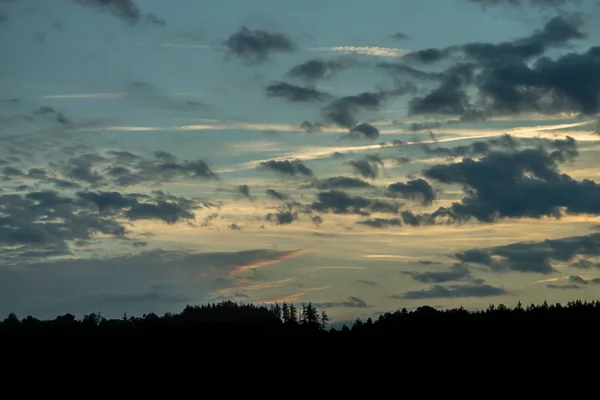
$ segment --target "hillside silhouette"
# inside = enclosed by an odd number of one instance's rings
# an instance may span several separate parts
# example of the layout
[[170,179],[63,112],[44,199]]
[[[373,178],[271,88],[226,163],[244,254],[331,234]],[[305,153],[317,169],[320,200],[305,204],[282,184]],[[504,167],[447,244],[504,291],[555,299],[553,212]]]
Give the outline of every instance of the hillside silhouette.
[[467,329],[491,328],[496,332],[500,329],[567,326],[572,329],[596,326],[600,319],[600,301],[584,302],[577,300],[563,306],[559,303],[523,306],[519,303],[513,308],[490,305],[486,310],[468,311],[461,307],[441,311],[428,306],[422,306],[412,311],[404,309],[379,315],[376,319],[369,318],[365,321],[358,319],[340,328],[330,327],[326,310],[319,310],[310,303],[297,307],[293,304],[284,303],[267,306],[237,303],[229,301],[198,306],[188,306],[179,314],[168,313],[162,316],[152,313],[137,317],[124,315],[121,319],[107,319],[94,312],[78,320],[71,314],[60,315],[53,320],[42,320],[29,316],[20,320],[13,312],[0,323],[0,339],[23,337],[70,337],[183,336],[259,334],[264,335],[310,335],[333,336],[379,335],[411,335],[435,329],[445,329],[449,332]]

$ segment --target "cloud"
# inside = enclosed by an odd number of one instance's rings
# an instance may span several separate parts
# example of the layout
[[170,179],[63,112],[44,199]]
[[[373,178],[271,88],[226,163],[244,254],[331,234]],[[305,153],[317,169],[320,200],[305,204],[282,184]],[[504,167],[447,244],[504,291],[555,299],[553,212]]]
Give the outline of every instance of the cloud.
[[471,3],[478,4],[484,6],[492,6],[507,5],[521,7],[526,4],[537,6],[541,6],[554,7],[566,5],[573,3],[578,3],[582,0],[465,0]]
[[417,272],[404,272],[411,276],[415,280],[424,283],[442,283],[452,281],[456,281],[466,279],[472,277],[469,269],[466,265],[462,264],[457,264],[452,266],[449,270],[441,271]]
[[267,195],[272,198],[278,200],[284,201],[289,199],[289,196],[281,192],[271,189],[267,189],[266,192]]
[[[600,75],[598,66],[600,62],[600,50],[594,46],[584,53],[569,53],[557,58],[541,57],[550,48],[563,47],[573,40],[586,38],[586,34],[580,30],[584,20],[578,15],[563,14],[550,19],[543,28],[535,31],[528,36],[508,42],[496,43],[472,43],[440,49],[429,49],[417,51],[404,57],[408,61],[412,60],[433,63],[456,54],[464,60],[452,66],[442,74],[442,84],[425,95],[413,98],[409,105],[411,114],[433,114],[458,115],[463,120],[485,119],[494,116],[531,112],[554,114],[562,112],[580,112],[587,115],[595,115],[600,109]],[[479,89],[477,101],[473,102],[469,94],[473,88]],[[586,76],[585,80],[571,79],[577,75]],[[404,68],[410,74],[410,69],[399,64],[396,69]],[[384,67],[391,71],[395,69],[393,64]],[[535,62],[530,61],[539,57]]]
[[397,218],[388,219],[382,218],[373,218],[375,219],[370,219],[362,221],[357,222],[357,224],[365,225],[370,227],[377,228],[387,228],[391,226],[402,226],[402,221]]
[[57,191],[44,190],[22,194],[5,194],[0,196],[0,252],[6,262],[19,262],[40,257],[72,254],[69,245],[77,241],[90,241],[97,233],[118,238],[123,238],[127,232],[121,224],[108,215],[103,215],[82,204],[76,199],[60,195]]
[[73,0],[78,4],[99,9],[108,12],[125,21],[133,24],[137,23],[141,18],[141,12],[139,8],[133,0]]
[[195,215],[191,212],[187,211],[178,204],[173,202],[157,201],[156,204],[148,203],[136,203],[123,215],[131,220],[150,219],[158,219],[171,224],[175,223],[181,220],[194,219]]
[[309,84],[315,84],[317,81],[330,79],[336,75],[339,72],[348,68],[359,65],[358,60],[354,57],[344,56],[330,60],[326,60],[315,58],[293,67],[288,71],[286,75],[291,78],[297,79],[305,82]]
[[587,284],[588,282],[588,280],[576,275],[571,275],[573,276],[569,276],[569,281],[578,284]]
[[342,97],[335,100],[322,109],[327,123],[333,123],[350,130],[357,125],[356,115],[362,110],[377,110],[383,106],[387,100],[414,90],[414,86],[409,83],[399,85],[396,89],[388,91],[384,90],[377,92],[363,92],[356,95]]
[[274,222],[277,225],[286,225],[290,224],[298,219],[298,213],[287,210],[283,210],[276,213],[270,213],[266,216],[266,220]]
[[305,166],[301,161],[297,160],[284,160],[282,161],[270,160],[262,162],[258,165],[257,169],[262,170],[267,170],[276,172],[282,175],[290,176],[294,177],[298,176],[305,177],[311,177],[313,174],[312,170]]
[[449,208],[441,208],[428,216],[434,219],[439,217],[446,218],[449,222],[473,219],[484,222],[492,222],[500,218],[540,218],[545,216],[560,217],[564,214],[588,214],[597,215],[600,211],[597,205],[600,200],[600,187],[596,182],[589,180],[577,181],[558,170],[557,162],[571,159],[576,154],[576,143],[571,137],[556,144],[557,149],[551,152],[541,149],[527,149],[510,153],[502,152],[492,152],[478,161],[468,158],[457,163],[436,165],[422,171],[427,178],[446,184],[461,184],[467,195],[460,203],[454,202]]
[[146,108],[150,107],[162,110],[166,109],[170,109],[174,111],[182,111],[197,112],[202,109],[207,109],[206,105],[197,101],[185,100],[178,96],[169,93],[150,83],[142,81],[129,83],[126,87],[126,91],[124,94],[124,99],[140,104]]
[[506,295],[510,293],[504,289],[484,284],[451,285],[447,286],[435,284],[429,289],[425,289],[417,291],[411,291],[407,292],[402,295],[393,295],[392,298],[407,299],[425,299],[448,298],[470,298],[475,297],[479,298]]
[[[556,59],[546,58],[540,58],[531,67],[522,62],[494,66],[483,72],[479,79],[479,88],[483,98],[487,100],[491,112],[495,114],[513,114],[527,112],[557,113],[562,112],[580,112],[586,115],[596,115],[600,110],[600,103],[598,99],[600,95],[600,47],[593,47],[584,53],[569,53]],[[572,79],[576,76],[585,76],[585,79]]]
[[363,285],[372,286],[377,286],[377,282],[366,280],[357,280],[356,282]]
[[331,47],[327,47],[309,48],[308,51],[314,51],[321,52],[325,51],[330,52],[338,52],[348,54],[363,55],[381,57],[399,57],[409,52],[404,49],[395,48],[391,48],[371,46],[333,46]]
[[166,22],[155,15],[151,13],[149,13],[144,16],[136,3],[132,0],[74,0],[75,3],[91,8],[107,12],[124,21],[131,24],[136,24],[143,21],[160,26],[166,25]]
[[250,191],[250,189],[248,185],[243,184],[236,187],[236,191],[243,195],[243,196],[247,198],[251,198]]
[[466,113],[469,109],[469,97],[464,89],[474,80],[474,65],[463,63],[452,67],[445,74],[444,80],[440,86],[422,97],[416,97],[410,100],[409,105],[409,110],[411,115],[422,114],[438,114],[461,115]]
[[34,116],[41,116],[51,114],[49,115],[54,115],[56,119],[56,121],[62,124],[69,124],[71,121],[67,118],[61,113],[54,109],[54,108],[46,106],[43,106],[33,111]]
[[41,260],[28,264],[22,264],[17,268],[0,268],[0,291],[4,300],[0,305],[0,314],[6,315],[12,311],[19,314],[54,317],[68,312],[81,315],[100,310],[106,318],[119,318],[126,312],[130,314],[177,312],[190,303],[201,303],[209,301],[212,295],[223,289],[238,286],[240,280],[230,275],[244,266],[266,265],[290,258],[290,252],[260,249],[242,251],[197,253],[185,251],[151,250],[134,254],[96,258],[71,258],[54,261]]
[[355,173],[365,178],[376,179],[379,174],[379,167],[384,165],[383,160],[377,155],[368,155],[362,159],[348,161],[346,164],[351,166]]
[[401,32],[398,32],[394,34],[389,37],[396,40],[407,40],[411,38],[407,35]]
[[558,239],[549,239],[539,242],[519,242],[507,245],[480,249],[474,249],[456,253],[455,257],[461,262],[477,264],[489,267],[492,271],[512,271],[542,273],[547,274],[555,271],[553,263],[570,263],[571,267],[586,269],[599,267],[594,263],[582,263],[577,261],[587,261],[585,257],[595,257],[600,256],[600,234],[591,234],[591,235],[567,237]]
[[323,309],[330,308],[368,308],[373,306],[368,305],[365,301],[357,297],[350,296],[347,301],[341,302],[335,302],[313,303],[314,307]]
[[267,60],[270,54],[276,52],[291,52],[296,49],[296,45],[291,39],[280,33],[270,32],[263,30],[252,30],[246,27],[241,27],[237,32],[233,34],[223,43],[227,48],[229,53],[251,63],[259,63]]
[[389,185],[386,189],[386,194],[391,197],[395,197],[420,201],[422,205],[431,205],[436,198],[436,194],[430,184],[426,181],[420,178],[418,179],[409,181],[405,183],[399,182]]
[[362,123],[353,127],[347,137],[356,139],[363,138],[372,140],[376,139],[379,135],[379,130],[371,124],[366,123]]
[[350,196],[345,192],[337,190],[331,190],[326,192],[321,192],[317,194],[317,201],[313,202],[311,206],[313,210],[321,212],[331,212],[337,214],[352,214],[369,215],[370,212],[391,213],[397,213],[399,205],[393,203],[375,199],[370,199],[358,196]]
[[372,187],[372,185],[358,178],[341,176],[336,176],[323,179],[318,179],[314,180],[309,184],[301,186],[301,188],[310,188],[314,187],[320,190],[337,189],[349,189],[364,188],[368,188]]
[[280,81],[271,84],[266,87],[266,95],[269,97],[280,97],[292,102],[302,102],[323,101],[328,95],[313,88],[302,87]]
[[553,284],[548,284],[547,287],[551,289],[560,289],[564,290],[575,289],[581,289],[580,285],[574,284],[559,285]]

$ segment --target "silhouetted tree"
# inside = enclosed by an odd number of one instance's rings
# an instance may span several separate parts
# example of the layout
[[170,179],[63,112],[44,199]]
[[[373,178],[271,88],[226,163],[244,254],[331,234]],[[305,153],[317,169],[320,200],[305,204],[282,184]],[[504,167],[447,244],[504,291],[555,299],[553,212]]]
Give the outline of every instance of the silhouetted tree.
[[325,330],[329,321],[329,319],[328,315],[325,310],[322,310],[320,318],[320,325],[322,330]]

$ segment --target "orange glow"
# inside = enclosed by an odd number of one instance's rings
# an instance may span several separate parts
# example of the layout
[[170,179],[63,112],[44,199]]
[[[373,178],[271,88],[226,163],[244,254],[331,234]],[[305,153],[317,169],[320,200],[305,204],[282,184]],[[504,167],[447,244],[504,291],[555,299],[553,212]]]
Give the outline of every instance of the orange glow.
[[323,286],[314,288],[306,289],[308,291],[315,291],[327,289],[333,287],[333,285],[326,285],[328,286]]
[[298,256],[307,252],[307,250],[303,249],[299,249],[297,250],[293,250],[285,253],[279,256],[274,258],[256,261],[252,263],[238,266],[235,269],[232,273],[239,272],[261,267],[272,264],[292,258]]
[[285,296],[278,298],[269,300],[259,301],[259,303],[271,304],[278,303],[287,302],[291,302],[307,294],[307,292],[300,292],[292,294]]
[[237,291],[245,291],[265,289],[280,286],[287,282],[294,280],[295,278],[291,277],[291,278],[284,279],[277,281],[261,283],[252,285],[244,286],[236,286],[229,288],[221,289],[217,292],[222,293],[234,290]]

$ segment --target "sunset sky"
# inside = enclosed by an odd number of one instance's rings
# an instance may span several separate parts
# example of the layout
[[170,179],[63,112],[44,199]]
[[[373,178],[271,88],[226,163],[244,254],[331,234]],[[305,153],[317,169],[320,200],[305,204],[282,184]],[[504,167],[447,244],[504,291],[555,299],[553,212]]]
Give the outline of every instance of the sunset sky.
[[385,312],[421,306],[478,309],[501,303],[508,305],[597,299],[600,289],[600,119],[600,2],[594,0],[351,0],[0,0],[0,319],[11,313],[47,318],[70,312],[78,316],[100,311],[104,317],[181,311],[187,305],[227,300],[267,304],[276,302],[313,303],[336,321],[373,317]]

